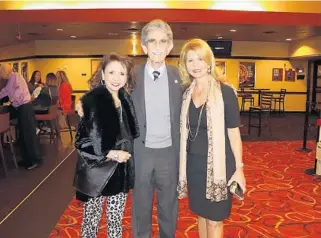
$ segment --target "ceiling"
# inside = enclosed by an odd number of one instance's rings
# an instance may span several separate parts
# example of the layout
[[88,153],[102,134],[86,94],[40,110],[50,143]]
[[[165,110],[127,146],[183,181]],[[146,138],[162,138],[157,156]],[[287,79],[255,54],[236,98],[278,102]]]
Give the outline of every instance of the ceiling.
[[[84,23],[30,23],[16,24],[10,23],[4,24],[0,24],[0,32],[5,32],[0,39],[0,47],[38,40],[67,40],[72,38],[69,36],[76,36],[76,40],[83,39],[129,39],[134,32],[139,33],[144,23],[136,22],[113,22],[103,23],[88,22]],[[287,42],[286,39],[290,38],[294,41],[316,36],[321,36],[321,26],[302,26],[270,25],[240,24],[227,24],[201,23],[176,22],[168,24],[172,27],[175,39],[187,39],[197,37],[206,40],[211,40],[218,39],[219,36],[222,36],[224,40],[243,41]],[[21,40],[17,40],[17,35],[21,35]],[[237,32],[231,32],[230,29],[235,29]],[[62,29],[62,31],[57,31],[57,29]]]

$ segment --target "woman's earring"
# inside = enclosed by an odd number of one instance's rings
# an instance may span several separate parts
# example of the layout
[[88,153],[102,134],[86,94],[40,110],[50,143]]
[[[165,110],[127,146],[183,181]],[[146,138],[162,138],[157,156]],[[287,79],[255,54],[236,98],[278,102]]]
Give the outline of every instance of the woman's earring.
[[101,72],[102,79],[101,80],[101,84],[104,85],[105,85],[105,82],[103,70]]
[[211,71],[211,67],[208,68],[208,72],[210,75]]

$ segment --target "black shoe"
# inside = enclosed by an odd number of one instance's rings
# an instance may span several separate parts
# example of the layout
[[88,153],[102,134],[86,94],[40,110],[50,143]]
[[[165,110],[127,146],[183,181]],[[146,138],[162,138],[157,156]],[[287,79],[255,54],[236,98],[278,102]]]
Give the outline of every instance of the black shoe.
[[40,165],[36,163],[32,163],[34,164],[30,164],[29,166],[26,166],[26,170],[32,170],[38,167]]

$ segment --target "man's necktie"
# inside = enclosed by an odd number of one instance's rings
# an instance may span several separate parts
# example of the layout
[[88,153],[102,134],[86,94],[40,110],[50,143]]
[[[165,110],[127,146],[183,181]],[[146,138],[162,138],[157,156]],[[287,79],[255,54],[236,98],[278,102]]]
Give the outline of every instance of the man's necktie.
[[157,80],[160,74],[160,72],[158,71],[153,71],[154,80],[155,82],[156,78]]

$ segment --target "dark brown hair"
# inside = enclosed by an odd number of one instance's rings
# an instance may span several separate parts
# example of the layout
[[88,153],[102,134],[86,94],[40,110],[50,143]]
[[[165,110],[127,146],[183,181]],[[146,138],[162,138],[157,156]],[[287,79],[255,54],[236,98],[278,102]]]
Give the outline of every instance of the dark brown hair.
[[[39,73],[40,73],[41,76],[41,72],[37,70],[36,70],[34,71],[33,72],[31,78],[29,82],[33,85],[35,85],[36,81],[35,82],[36,78],[36,74]],[[42,84],[42,79],[40,75],[40,79],[39,84]]]
[[110,53],[112,54],[105,55],[102,59],[96,71],[88,81],[90,88],[91,89],[95,88],[101,85],[102,85],[102,73],[105,69],[108,64],[114,61],[121,63],[127,70],[127,82],[125,86],[124,87],[126,91],[130,93],[135,87],[136,84],[133,70],[134,66],[131,60],[128,58],[124,56],[119,55],[115,53]]

